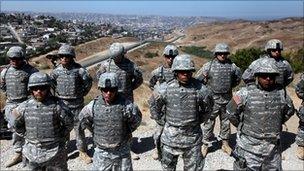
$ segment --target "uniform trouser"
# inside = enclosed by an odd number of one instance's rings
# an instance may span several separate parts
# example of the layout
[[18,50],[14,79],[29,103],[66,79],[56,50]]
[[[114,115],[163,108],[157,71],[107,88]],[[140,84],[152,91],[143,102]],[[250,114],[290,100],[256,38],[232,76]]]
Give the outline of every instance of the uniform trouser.
[[163,129],[164,126],[157,124],[156,123],[155,130],[155,131],[153,135],[154,142],[155,146],[159,149],[161,147],[157,147],[160,145],[160,139]]
[[278,146],[275,147],[275,148],[269,155],[265,156],[260,154],[256,154],[246,151],[243,149],[239,147],[236,147],[238,152],[238,154],[243,154],[239,157],[241,157],[244,159],[245,159],[246,166],[246,170],[263,171],[282,171],[282,160],[280,151]]
[[299,146],[304,146],[304,106],[302,105],[299,110],[299,120],[300,118],[298,132],[296,138],[296,144]]
[[123,171],[131,171],[133,170],[131,157],[130,152],[130,147],[126,147],[120,150],[116,151],[104,149],[99,149],[98,146],[95,150],[93,157],[93,163],[92,170],[101,170],[108,171],[113,170],[118,171],[116,170]]
[[178,161],[178,156],[181,155],[184,161],[184,170],[191,171],[203,170],[204,164],[205,162],[203,157],[201,153],[201,146],[200,144],[189,148],[181,148],[171,147],[164,144],[162,150],[162,157],[161,162],[163,170],[166,170],[171,171],[176,170],[176,166]]
[[15,131],[12,127],[11,122],[12,124],[12,119],[10,115],[11,115],[13,109],[17,107],[19,105],[15,103],[7,103],[5,107],[5,119],[7,120],[8,124],[8,128],[13,132],[12,136],[13,144],[13,148],[16,153],[21,153],[22,151],[22,147],[24,144],[24,138],[15,132]]
[[85,151],[87,150],[87,145],[85,139],[85,130],[83,129],[79,131],[77,131],[78,129],[79,121],[79,117],[78,119],[79,114],[82,109],[83,106],[77,108],[71,109],[72,114],[73,112],[74,118],[74,127],[76,143],[76,146],[78,150]]
[[226,112],[226,105],[228,104],[219,104],[215,103],[213,109],[212,115],[210,119],[203,123],[202,127],[203,135],[203,142],[204,144],[208,144],[213,134],[213,132],[215,124],[215,120],[218,115],[219,115],[220,119],[220,132],[219,137],[224,140],[228,140],[230,135],[230,122],[228,116],[228,115]]
[[63,149],[59,151],[58,154],[48,161],[47,161],[43,163],[38,163],[33,161],[29,161],[27,165],[27,166],[30,170],[37,171],[66,171],[68,170],[67,159],[67,153],[65,149]]

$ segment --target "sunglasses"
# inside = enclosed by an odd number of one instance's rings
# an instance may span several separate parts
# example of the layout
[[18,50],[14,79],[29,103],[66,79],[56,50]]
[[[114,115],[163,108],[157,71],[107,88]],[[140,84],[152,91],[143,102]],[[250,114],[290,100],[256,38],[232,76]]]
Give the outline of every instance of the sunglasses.
[[29,88],[33,91],[38,91],[39,90],[44,91],[48,89],[50,87],[46,86],[36,86]]
[[102,88],[101,91],[104,92],[115,92],[119,89],[115,88]]
[[225,53],[227,52],[223,53],[219,52],[221,53],[217,53],[215,54],[220,56],[225,55],[229,55],[229,53]]
[[23,59],[14,57],[13,58],[9,58],[9,60],[14,60],[21,61]]
[[167,57],[168,59],[171,58],[173,59],[177,56],[168,55],[164,55],[166,59]]

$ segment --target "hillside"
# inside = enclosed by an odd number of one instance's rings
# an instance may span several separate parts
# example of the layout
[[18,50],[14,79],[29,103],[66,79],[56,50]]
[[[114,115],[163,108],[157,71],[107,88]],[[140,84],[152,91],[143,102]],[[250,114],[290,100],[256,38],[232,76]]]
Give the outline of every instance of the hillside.
[[197,25],[189,28],[185,30],[186,37],[178,43],[185,45],[206,46],[209,51],[213,49],[216,43],[220,42],[224,42],[228,43],[231,47],[233,52],[239,49],[250,47],[264,47],[265,43],[269,40],[274,38],[279,39],[284,42],[285,49],[292,50],[296,50],[304,46],[304,18],[287,18],[287,19],[259,22],[238,20],[230,22],[219,22],[204,24]]

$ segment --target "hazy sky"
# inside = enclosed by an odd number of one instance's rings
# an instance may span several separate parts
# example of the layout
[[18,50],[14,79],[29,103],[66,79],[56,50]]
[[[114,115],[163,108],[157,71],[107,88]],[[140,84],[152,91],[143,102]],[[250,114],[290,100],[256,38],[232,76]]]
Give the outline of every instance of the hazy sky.
[[137,0],[133,1],[122,0],[102,1],[44,1],[13,1],[1,0],[1,11],[23,11],[46,12],[87,12],[96,13],[119,14],[155,15],[178,16],[212,16],[234,18],[245,18],[249,19],[290,17],[292,16],[303,17],[303,8],[304,0],[284,1],[239,1],[179,1],[141,1]]

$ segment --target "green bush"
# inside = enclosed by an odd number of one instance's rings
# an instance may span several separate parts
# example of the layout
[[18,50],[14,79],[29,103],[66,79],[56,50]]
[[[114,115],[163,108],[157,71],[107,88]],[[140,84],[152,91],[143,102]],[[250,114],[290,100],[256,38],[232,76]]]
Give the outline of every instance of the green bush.
[[304,48],[299,49],[298,51],[294,51],[283,53],[283,57],[290,63],[295,73],[303,72],[304,70]]
[[213,58],[213,53],[211,51],[207,50],[206,51],[206,47],[190,46],[184,46],[186,47],[182,47],[182,51],[183,51],[188,54],[194,55],[200,57],[209,58]]
[[257,59],[263,54],[263,50],[262,50],[258,48],[249,48],[247,49],[241,49],[236,51],[236,53],[231,55],[230,58],[237,66],[241,68],[242,72],[243,71],[251,64],[251,62]]
[[158,55],[158,53],[154,53],[148,52],[143,56],[146,58],[151,58],[159,56]]

